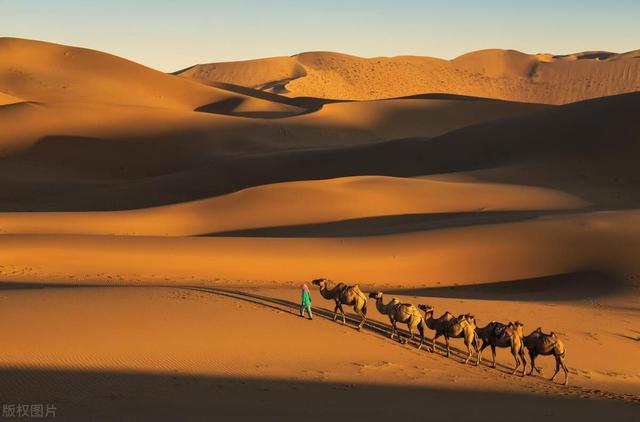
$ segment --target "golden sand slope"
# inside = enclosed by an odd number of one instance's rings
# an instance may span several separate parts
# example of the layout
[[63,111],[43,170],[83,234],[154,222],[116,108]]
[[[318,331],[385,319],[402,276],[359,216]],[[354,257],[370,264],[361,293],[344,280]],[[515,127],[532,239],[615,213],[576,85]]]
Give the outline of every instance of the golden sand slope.
[[[608,331],[613,326],[627,333],[639,319],[623,311],[603,312],[597,323],[585,329],[578,321],[590,316],[590,309],[568,305],[550,306],[541,304],[446,300],[431,302],[438,310],[458,312],[473,310],[481,320],[518,318],[528,324],[535,314],[535,323],[556,329],[571,346],[568,357],[572,385],[569,389],[537,377],[508,376],[513,361],[505,349],[498,350],[498,369],[461,365],[461,341],[452,339],[453,357],[449,359],[388,340],[389,321],[370,308],[370,323],[361,333],[328,320],[330,304],[312,292],[317,317],[311,322],[297,316],[298,291],[266,289],[236,292],[229,297],[215,289],[145,288],[96,288],[3,290],[0,296],[0,330],[13,340],[6,343],[0,356],[0,389],[6,402],[53,402],[57,408],[56,417],[64,420],[163,419],[211,420],[211,415],[254,420],[258,411],[264,420],[279,420],[305,413],[305,420],[319,421],[331,416],[337,420],[349,413],[354,402],[365,404],[357,409],[357,418],[388,421],[390,415],[411,420],[426,413],[444,420],[463,420],[469,412],[458,405],[461,399],[476,408],[489,406],[522,414],[521,420],[530,420],[541,407],[555,418],[579,417],[583,420],[600,420],[608,414],[625,420],[637,411],[630,394],[637,393],[637,376],[629,358],[634,352],[634,342]],[[540,358],[539,363],[549,377],[554,366],[551,358]],[[494,421],[495,414],[479,413],[473,420]],[[332,402],[329,408],[312,402]],[[402,297],[415,303],[425,299]]]
[[174,73],[201,81],[233,83],[248,87],[254,87],[262,90],[271,88],[269,84],[273,85],[277,82],[285,83],[290,80],[299,78],[305,76],[306,72],[304,66],[294,57],[276,57],[270,58],[233,62],[216,63],[215,65],[197,65]]
[[[333,104],[318,112],[291,118],[271,120],[252,119],[147,108],[130,108],[106,106],[85,106],[82,111],[72,104],[36,105],[25,103],[5,106],[0,112],[8,131],[4,132],[3,147],[11,153],[0,170],[5,176],[0,181],[5,209],[124,209],[192,200],[268,183],[358,175],[414,176],[418,175],[474,171],[480,180],[541,186],[574,194],[602,208],[638,205],[638,196],[635,188],[637,144],[633,130],[639,94],[627,94],[563,106],[448,132],[433,139],[416,139],[375,142],[380,137],[415,130],[427,135],[448,129],[435,118],[432,125],[419,126],[421,119],[427,121],[431,114],[471,116],[478,103],[473,101],[423,100],[424,113],[407,113],[400,119],[391,118],[403,100],[394,100],[386,107],[384,101],[353,105]],[[368,104],[375,118],[357,117],[340,125],[342,108],[353,111],[359,107],[365,117]],[[499,104],[495,109],[486,106],[486,118],[517,111]],[[468,120],[467,116],[449,120],[448,128],[454,129]],[[398,130],[394,124],[398,121],[405,123]]]
[[[41,106],[22,104],[5,106],[2,111],[10,128],[5,143],[10,149],[13,141],[26,151],[7,158],[0,171],[5,175],[0,180],[4,209],[55,210],[108,210],[145,207],[209,197],[269,183],[360,175],[413,176],[473,172],[476,180],[539,186],[581,197],[601,209],[639,206],[636,159],[638,146],[633,129],[640,94],[628,94],[573,104],[451,131],[432,139],[424,138],[375,142],[378,136],[394,131],[396,119],[354,119],[352,128],[336,123],[332,108],[303,116],[274,120],[250,119],[143,108],[114,110],[106,106],[91,106],[67,120],[76,109],[71,105]],[[476,102],[442,102],[438,100],[420,100],[438,102],[425,104],[425,115],[452,112],[464,116]],[[425,124],[424,133],[445,129],[434,120],[434,129]],[[47,132],[74,135],[67,137],[43,137]],[[420,130],[420,113],[415,113],[414,127]],[[375,104],[373,110],[381,106],[383,101],[360,105]],[[318,117],[315,127],[312,116]],[[366,131],[371,126],[376,132]]]
[[[0,136],[0,144],[8,152],[27,149],[35,144],[46,144],[45,137],[53,137],[59,139],[81,137],[113,142],[113,146],[125,148],[134,141],[142,139],[153,140],[156,147],[162,147],[163,143],[180,143],[184,149],[197,147],[199,143],[206,142],[211,155],[227,155],[237,152],[253,152],[261,150],[296,149],[315,147],[342,146],[407,137],[432,137],[473,124],[545,110],[545,106],[466,98],[438,99],[420,99],[328,104],[321,110],[301,116],[269,120],[244,118],[152,107],[70,102],[44,104],[28,102],[7,105],[0,110],[0,123],[4,129]],[[188,136],[188,143],[182,140]]]
[[17,97],[0,92],[0,106],[10,104],[16,103],[25,101]]
[[199,84],[154,70],[130,61],[98,51],[38,41],[13,38],[0,38],[0,91],[29,101],[50,102],[71,101],[123,105],[134,105],[189,110],[209,105],[210,110],[230,112],[237,108],[247,111],[277,111],[294,113],[303,111],[283,104],[273,103]]
[[547,189],[499,184],[455,182],[421,179],[364,176],[358,177],[282,183],[251,188],[236,193],[198,201],[138,210],[109,212],[86,212],[0,213],[0,233],[103,234],[110,235],[185,236],[266,227],[324,223],[335,221],[372,217],[488,211],[573,209],[586,206],[585,202],[569,195]]
[[205,82],[218,81],[270,90],[292,96],[305,96],[341,99],[372,99],[396,97],[427,93],[447,93],[539,103],[562,104],[586,99],[640,90],[640,65],[637,51],[621,54],[599,52],[581,53],[565,56],[554,56],[549,54],[529,55],[517,51],[492,49],[471,52],[450,61],[426,57],[409,56],[364,58],[329,52],[312,52],[299,54],[290,58],[281,57],[243,62],[202,64],[177,73],[184,77]]
[[247,280],[247,284],[259,286],[268,283],[283,284],[290,280],[309,280],[319,276],[364,283],[381,288],[398,287],[409,288],[472,284],[523,279],[591,270],[613,274],[637,288],[637,275],[640,271],[636,252],[640,246],[640,217],[637,211],[623,211],[544,217],[526,221],[454,227],[422,231],[400,230],[398,234],[371,236],[317,238],[323,227],[303,227],[294,237],[278,236],[277,232],[271,237],[163,237],[9,234],[0,236],[0,252],[3,257],[1,279],[6,281],[73,282],[89,283],[113,279],[152,282],[159,279],[187,282],[199,279]]
[[[237,185],[236,177],[258,173],[236,169],[226,169],[216,161],[248,153],[272,153],[296,150],[320,151],[329,147],[339,148],[405,137],[433,137],[471,124],[538,111],[547,107],[533,105],[471,99],[425,99],[329,104],[321,110],[300,116],[267,120],[151,107],[68,102],[43,104],[28,102],[4,106],[0,111],[0,155],[5,157],[0,168],[0,196],[6,209],[51,209],[52,202],[65,203],[63,209],[121,209],[188,200],[282,180],[296,180],[299,166],[289,165],[251,181],[249,185]],[[200,181],[189,180],[174,193],[166,187],[170,180],[158,181],[158,177],[191,177],[190,172],[221,171],[226,174],[195,175]],[[82,204],[83,191],[92,196],[105,189],[120,190],[117,201],[108,200],[111,205],[100,205],[100,199],[83,203],[93,203],[95,208]],[[165,184],[152,196],[135,194],[130,198],[123,190],[137,190],[136,185],[159,182]],[[277,156],[265,160],[259,167],[278,160]],[[343,166],[325,166],[339,171]],[[136,184],[122,185],[133,178]],[[63,198],[68,193],[77,199]]]

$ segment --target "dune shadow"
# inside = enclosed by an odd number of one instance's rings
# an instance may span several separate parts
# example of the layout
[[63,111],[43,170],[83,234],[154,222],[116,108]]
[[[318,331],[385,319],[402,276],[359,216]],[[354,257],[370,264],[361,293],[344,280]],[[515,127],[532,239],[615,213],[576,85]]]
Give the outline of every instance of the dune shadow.
[[524,211],[499,211],[453,212],[410,214],[367,217],[330,222],[282,226],[262,227],[210,233],[199,236],[229,237],[305,237],[309,238],[324,237],[353,237],[392,234],[448,228],[524,221],[550,215],[559,215],[577,212],[575,210],[528,210]]
[[[239,97],[235,98],[231,98],[197,107],[194,111],[201,112],[251,118],[274,119],[309,113],[311,111],[306,109],[301,109],[297,111],[290,110],[278,111],[240,111],[236,109],[246,100],[244,98]],[[277,103],[287,104],[281,101],[280,101]]]
[[433,93],[426,93],[383,99],[373,100],[376,101],[395,100],[412,99],[437,100],[445,100],[468,101],[477,102],[475,101],[490,103],[513,103],[513,101],[504,100],[492,98],[479,97],[466,95],[443,93],[439,93],[435,92]]
[[626,291],[627,287],[621,280],[612,275],[597,271],[584,271],[540,277],[461,286],[435,287],[412,289],[399,289],[388,291],[389,294],[400,294],[427,297],[519,301],[546,301],[553,302],[592,299],[612,295]]
[[306,421],[346,420],[391,421],[395,420],[412,421],[425,420],[427,415],[450,421],[467,420],[472,410],[474,421],[490,421],[503,420],[492,411],[480,412],[470,409],[513,409],[519,420],[537,421],[543,415],[545,420],[600,420],[604,419],[630,420],[637,415],[637,405],[611,400],[587,400],[571,397],[501,392],[494,391],[394,385],[354,384],[335,382],[264,378],[255,376],[211,375],[172,373],[147,373],[131,371],[64,370],[4,367],[0,369],[0,391],[4,404],[31,404],[42,403],[55,412],[55,419],[76,421],[117,420],[183,420],[198,421],[225,420],[242,421],[246,420],[281,421],[302,419]]

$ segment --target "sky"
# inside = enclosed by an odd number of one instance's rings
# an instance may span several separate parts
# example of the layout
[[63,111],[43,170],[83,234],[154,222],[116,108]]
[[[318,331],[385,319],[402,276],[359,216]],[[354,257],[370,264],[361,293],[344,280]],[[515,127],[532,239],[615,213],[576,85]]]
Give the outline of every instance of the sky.
[[155,0],[151,1],[139,0],[0,0],[0,35],[34,39],[90,48],[115,54],[163,71],[175,71],[195,64],[297,54],[306,51],[336,51],[365,57],[405,55],[423,55],[450,59],[470,51],[487,48],[508,48],[530,53],[548,53],[563,54],[591,50],[622,52],[640,48],[640,1],[542,0],[533,1],[355,0]]

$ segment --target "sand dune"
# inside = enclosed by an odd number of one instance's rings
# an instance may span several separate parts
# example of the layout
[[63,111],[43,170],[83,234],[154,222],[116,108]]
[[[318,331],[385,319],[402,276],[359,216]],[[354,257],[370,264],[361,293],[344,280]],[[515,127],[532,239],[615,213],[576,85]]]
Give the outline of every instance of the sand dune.
[[92,283],[118,279],[153,282],[164,277],[175,282],[207,279],[228,280],[232,284],[260,285],[269,284],[282,285],[291,280],[297,282],[322,276],[361,283],[378,288],[409,288],[463,285],[532,278],[585,270],[596,270],[619,277],[626,283],[637,286],[637,275],[640,270],[635,252],[639,246],[638,212],[634,210],[544,217],[528,221],[437,229],[381,236],[369,236],[325,238],[201,237],[167,237],[7,234],[0,237],[0,252],[4,256],[2,280],[20,281]]
[[238,83],[240,85],[248,87],[254,87],[261,90],[270,88],[268,84],[282,83],[305,76],[306,72],[304,66],[294,57],[276,57],[272,58],[262,59],[234,62],[217,63],[214,65],[197,65],[174,73],[181,76],[198,80],[218,82]]
[[29,101],[46,102],[64,102],[69,101],[124,105],[132,105],[189,110],[208,105],[210,109],[230,113],[239,106],[243,111],[271,111],[275,108],[293,114],[303,111],[281,104],[277,104],[199,84],[159,72],[130,61],[98,51],[38,41],[10,38],[0,38],[0,54],[3,58],[0,68],[0,91]]
[[221,139],[226,141],[224,146],[213,145],[212,151],[218,155],[228,155],[234,152],[251,152],[282,149],[298,149],[314,147],[344,146],[382,140],[409,137],[433,137],[472,124],[544,110],[543,106],[468,98],[434,99],[428,98],[380,101],[363,103],[338,103],[325,105],[322,110],[306,115],[267,121],[260,119],[233,118],[212,114],[140,106],[112,105],[81,102],[46,103],[25,102],[7,105],[0,110],[0,119],[5,130],[0,136],[0,141],[10,153],[12,149],[23,150],[50,136],[61,138],[83,137],[110,140],[158,139],[157,144],[161,144],[163,140],[174,139],[178,143],[187,133],[191,136],[189,144],[195,144],[207,139]]
[[[4,161],[0,168],[3,209],[83,209],[86,205],[83,190],[92,195],[105,189],[135,189],[141,184],[155,183],[172,184],[171,179],[179,179],[208,169],[215,164],[213,170],[225,172],[231,157],[249,153],[273,153],[285,151],[336,148],[379,142],[391,138],[437,136],[470,124],[535,112],[547,108],[542,106],[464,98],[440,99],[420,98],[359,103],[325,104],[321,110],[301,116],[268,120],[150,107],[69,102],[59,103],[40,103],[26,102],[4,106],[0,111],[0,121],[5,130],[0,135]],[[222,192],[217,189],[229,186],[237,190],[251,185],[237,186],[233,181],[237,172],[232,169],[232,173],[203,176],[202,181],[188,181],[189,190],[182,186],[177,194],[170,189],[154,189],[159,196],[141,196],[137,191],[130,200],[121,192],[117,201],[104,197],[110,205],[99,200],[85,209],[124,209],[197,199]],[[296,166],[282,169],[286,180],[296,180]],[[67,192],[77,198],[64,199]],[[256,180],[253,184],[262,184],[271,182]],[[218,180],[215,185],[208,180]]]
[[329,52],[302,53],[289,58],[277,58],[231,63],[217,63],[197,65],[178,75],[200,81],[219,81],[268,90],[292,96],[305,96],[340,99],[380,99],[426,93],[448,93],[538,103],[559,104],[640,90],[640,65],[637,60],[638,51],[619,54],[600,52],[591,52],[560,56],[545,54],[531,55],[512,50],[493,49],[471,52],[450,61],[427,57],[408,56],[364,58]]
[[560,192],[521,186],[439,181],[420,179],[381,177],[372,176],[283,183],[250,188],[236,193],[203,200],[161,207],[119,212],[23,213],[0,213],[0,233],[100,234],[109,235],[185,236],[266,227],[312,224],[371,217],[482,211],[575,209],[587,205],[583,201]]
[[[215,138],[207,138],[207,130],[199,142],[194,135],[187,148],[178,140],[189,130],[157,137],[134,142],[108,142],[108,149],[86,138],[90,133],[77,133],[78,139],[46,139],[23,155],[9,159],[4,169],[8,177],[2,180],[5,209],[56,210],[105,210],[134,208],[193,200],[232,192],[249,187],[279,182],[363,175],[418,176],[460,172],[472,174],[476,180],[540,186],[568,193],[583,199],[602,209],[638,206],[636,183],[638,170],[633,159],[637,154],[633,128],[639,94],[628,94],[572,104],[512,118],[492,121],[450,132],[431,139],[421,138],[374,142],[377,137],[366,133],[366,127],[374,125],[364,117],[361,125],[350,131],[339,125],[303,125],[312,115],[272,121],[237,119],[220,116],[215,118]],[[65,162],[69,149],[70,145],[83,156],[78,165],[69,169]],[[214,117],[195,113],[202,125]],[[151,158],[145,154],[152,144],[155,152]],[[380,125],[380,132],[391,131],[390,126]],[[113,160],[103,160],[106,153],[115,154]],[[244,133],[244,142],[238,143],[239,133]],[[154,192],[153,196],[143,196],[143,192]],[[231,126],[223,130],[222,121]],[[124,132],[132,130],[123,124]],[[345,107],[344,103],[329,106]],[[331,117],[331,108],[325,111]],[[24,126],[15,126],[22,132]]]
[[17,97],[0,92],[0,106],[10,104],[12,104],[25,101]]

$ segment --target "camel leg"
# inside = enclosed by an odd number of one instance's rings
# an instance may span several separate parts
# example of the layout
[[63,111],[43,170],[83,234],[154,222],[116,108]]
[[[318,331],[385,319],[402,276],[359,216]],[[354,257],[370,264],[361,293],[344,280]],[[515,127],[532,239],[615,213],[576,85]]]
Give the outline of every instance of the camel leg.
[[512,349],[512,354],[514,358],[515,362],[515,366],[513,372],[512,370],[512,375],[515,375],[520,365],[520,360],[519,360],[517,351],[513,348]]
[[404,342],[400,333],[398,332],[397,327],[397,322],[394,320],[392,320],[392,329],[393,327],[392,339],[394,334],[398,337],[398,341],[401,343],[405,343]]
[[535,358],[534,354],[530,351],[529,350],[529,354],[531,362],[531,367],[530,371],[528,375],[530,376],[533,375],[533,372],[535,368]]
[[420,342],[418,346],[418,350],[421,350],[422,345],[423,345],[425,334],[424,326],[421,324],[419,325],[418,326],[418,330],[420,334]]
[[446,350],[446,357],[450,357],[449,339],[449,338],[445,333]]
[[394,321],[389,315],[389,321],[392,326],[392,332],[390,338],[393,340],[395,333],[394,325]]
[[531,365],[532,367],[530,371],[529,375],[532,375],[534,370],[538,373],[541,374],[542,374],[542,369],[535,366],[535,354],[531,351],[529,351],[529,353],[531,361]]
[[342,324],[345,325],[346,325],[345,313],[341,303],[339,303],[339,309],[341,313],[342,317]]
[[359,330],[361,330],[364,325],[366,320],[366,316],[362,311],[362,310],[356,307],[354,307],[354,311],[362,317],[362,319],[357,328]]
[[464,363],[467,364],[470,359],[471,359],[472,355],[472,350],[470,342],[469,342],[466,338],[464,342],[467,348],[468,354],[468,355]]
[[409,337],[407,341],[409,344],[413,341],[414,337],[413,327],[412,326],[410,321],[407,325],[409,333]]
[[333,321],[336,321],[337,317],[337,312],[339,308],[339,304],[336,300],[335,304],[334,311]]
[[556,355],[555,354],[556,367],[555,371],[553,375],[550,379],[552,382],[558,373],[560,369],[560,360],[559,362],[560,357]]
[[492,358],[492,368],[495,368],[496,366],[496,348],[494,344],[491,344]]
[[431,340],[431,347],[428,352],[435,353],[436,349],[436,339],[438,338],[434,332],[433,337]]
[[484,341],[483,339],[483,343],[480,349],[480,360],[482,360],[483,350],[484,352],[485,348],[489,346],[489,344],[485,342]]
[[564,362],[564,360],[561,356],[560,358],[560,363],[565,374],[565,376],[564,385],[567,386],[568,384],[568,375],[569,371]]
[[519,355],[522,362],[523,367],[521,376],[524,377],[526,372],[526,363],[524,351],[522,347],[521,347],[519,351]]
[[436,342],[437,338],[438,338],[444,334],[441,332],[436,331],[432,340],[432,352],[436,352]]
[[476,361],[475,366],[478,366],[480,363],[479,343],[479,340],[474,330],[473,335],[473,347],[476,354]]

